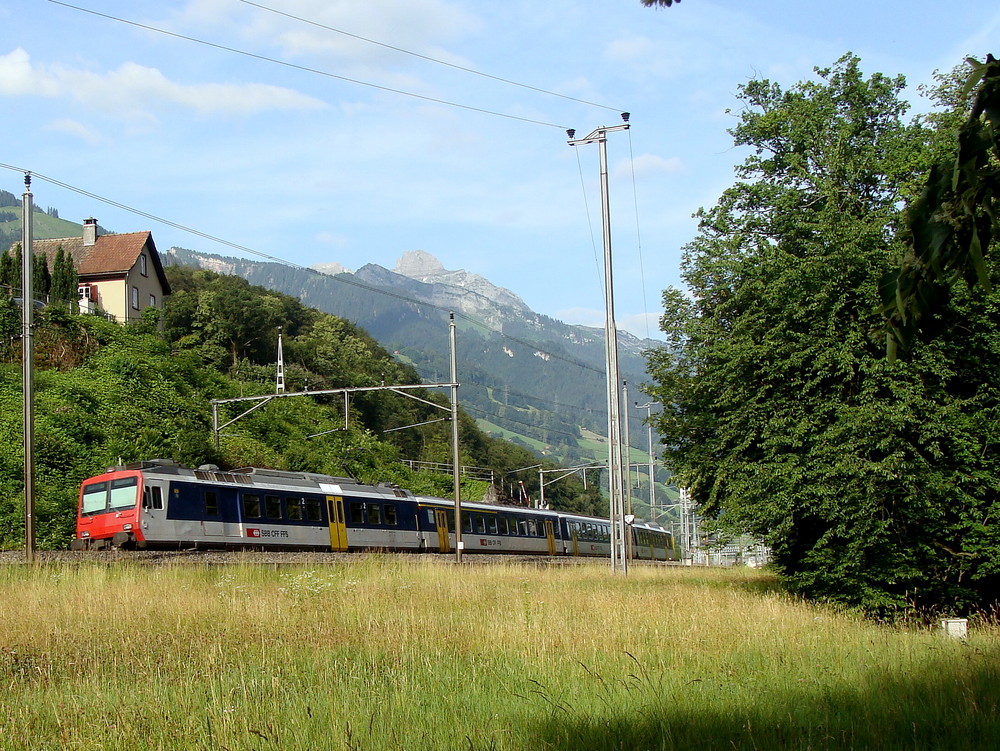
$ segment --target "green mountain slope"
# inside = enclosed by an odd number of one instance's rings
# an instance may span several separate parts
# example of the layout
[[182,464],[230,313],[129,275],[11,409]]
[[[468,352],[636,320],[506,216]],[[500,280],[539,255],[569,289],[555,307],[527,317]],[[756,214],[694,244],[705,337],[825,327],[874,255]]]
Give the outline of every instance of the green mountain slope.
[[[352,274],[328,275],[285,265],[218,256],[173,247],[164,253],[165,262],[209,268],[243,277],[255,284],[290,294],[319,309],[348,319],[363,327],[400,360],[413,364],[422,378],[434,382],[449,380],[448,313],[458,309],[459,345],[458,350],[462,406],[477,419],[485,421],[541,447],[543,454],[563,464],[574,464],[596,458],[580,440],[582,428],[604,434],[607,422],[603,331],[566,324],[539,314],[490,301],[463,299],[476,295],[445,285],[424,283],[370,264]],[[645,379],[644,347],[656,344],[622,334],[620,360],[623,377],[630,382],[634,399],[642,398],[638,387]],[[640,413],[630,412],[630,429],[634,436],[646,434]],[[475,308],[475,313],[463,313],[463,306]]]
[[[6,251],[13,243],[21,241],[22,233],[22,211],[20,198],[7,191],[0,190],[0,251]],[[80,224],[60,219],[56,210],[50,208],[48,212],[41,211],[36,205],[32,215],[33,236],[39,239],[48,239],[79,236],[83,230]]]

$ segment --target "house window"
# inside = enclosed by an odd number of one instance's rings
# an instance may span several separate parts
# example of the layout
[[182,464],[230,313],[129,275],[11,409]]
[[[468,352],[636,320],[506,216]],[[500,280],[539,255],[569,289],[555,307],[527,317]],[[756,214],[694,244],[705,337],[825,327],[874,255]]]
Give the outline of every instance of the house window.
[[156,307],[156,296],[150,293],[149,298],[149,307]]
[[139,310],[139,291],[138,287],[131,287],[131,305],[134,310]]
[[139,257],[139,268],[141,276],[147,276],[147,257],[142,253]]
[[79,298],[88,300],[92,300],[92,289],[91,285],[88,284],[84,285],[79,285],[78,288]]

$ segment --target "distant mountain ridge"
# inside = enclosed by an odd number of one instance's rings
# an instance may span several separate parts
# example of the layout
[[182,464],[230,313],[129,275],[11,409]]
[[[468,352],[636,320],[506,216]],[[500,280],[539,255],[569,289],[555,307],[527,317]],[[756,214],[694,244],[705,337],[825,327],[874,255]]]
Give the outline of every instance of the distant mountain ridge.
[[[322,264],[313,271],[274,263],[220,256],[172,247],[163,253],[164,262],[194,266],[243,277],[253,284],[296,296],[308,305],[351,320],[362,327],[399,358],[413,364],[424,379],[433,382],[448,381],[449,367],[447,317],[454,310],[459,327],[459,362],[462,406],[480,421],[539,441],[537,448],[562,461],[571,462],[591,455],[580,448],[581,428],[603,435],[607,432],[604,330],[567,324],[532,311],[517,294],[470,272],[445,269],[438,259],[423,250],[404,253],[393,270],[369,263],[351,274],[338,264]],[[642,398],[637,387],[645,380],[643,351],[663,344],[619,332],[620,368],[635,397]],[[646,433],[637,414],[629,421],[635,435]]]

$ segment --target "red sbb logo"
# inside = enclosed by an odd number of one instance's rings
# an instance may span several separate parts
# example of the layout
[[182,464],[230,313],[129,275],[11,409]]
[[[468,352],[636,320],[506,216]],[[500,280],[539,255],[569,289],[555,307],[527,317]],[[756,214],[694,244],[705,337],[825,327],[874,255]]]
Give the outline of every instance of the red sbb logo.
[[258,538],[289,538],[290,536],[288,530],[261,529],[259,528],[246,528],[247,537]]

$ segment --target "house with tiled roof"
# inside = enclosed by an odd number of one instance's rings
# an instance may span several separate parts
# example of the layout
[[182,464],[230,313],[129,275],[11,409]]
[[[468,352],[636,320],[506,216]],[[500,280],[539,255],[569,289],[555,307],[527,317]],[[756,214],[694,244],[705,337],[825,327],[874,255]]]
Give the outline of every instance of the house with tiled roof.
[[150,307],[162,309],[165,295],[170,294],[170,288],[150,231],[119,234],[99,234],[97,220],[91,218],[84,221],[82,237],[37,240],[32,241],[32,252],[46,254],[51,268],[59,246],[71,256],[78,273],[81,310],[101,310],[119,322],[129,322],[139,318],[143,310]]

